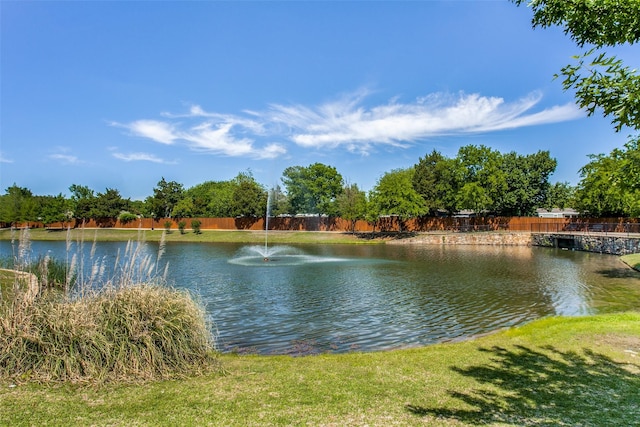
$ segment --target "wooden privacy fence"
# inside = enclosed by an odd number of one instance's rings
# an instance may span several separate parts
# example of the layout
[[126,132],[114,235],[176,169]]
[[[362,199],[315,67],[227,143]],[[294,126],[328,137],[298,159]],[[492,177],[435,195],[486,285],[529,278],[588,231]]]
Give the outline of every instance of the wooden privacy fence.
[[[475,217],[467,218],[445,217],[422,217],[401,221],[398,217],[390,216],[380,218],[374,223],[361,220],[349,221],[338,217],[298,216],[294,217],[269,217],[269,230],[298,231],[373,232],[418,232],[441,231],[467,232],[478,231],[500,231],[553,232],[569,231],[640,232],[640,224],[637,219],[629,218],[569,218],[509,217]],[[84,228],[164,229],[167,222],[172,230],[178,229],[178,223],[184,220],[185,228],[190,229],[192,220],[199,220],[201,230],[264,230],[265,225],[264,218],[247,217],[237,218],[188,218],[180,219],[172,218],[155,220],[150,218],[141,218],[124,223],[114,219],[92,220],[84,222]],[[46,225],[50,228],[83,227],[82,221],[72,221],[68,223],[55,223]],[[31,222],[19,225],[35,228],[46,227],[42,223]]]

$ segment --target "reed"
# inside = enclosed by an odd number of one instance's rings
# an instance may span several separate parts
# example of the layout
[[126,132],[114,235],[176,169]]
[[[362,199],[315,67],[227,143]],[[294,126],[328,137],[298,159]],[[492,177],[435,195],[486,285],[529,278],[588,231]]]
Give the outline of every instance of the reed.
[[[190,293],[167,286],[165,279],[157,274],[157,264],[165,248],[161,245],[156,262],[141,253],[141,242],[129,243],[123,254],[118,256],[111,277],[104,278],[105,267],[104,260],[94,259],[94,249],[86,260],[82,250],[67,256],[68,263],[52,262],[46,257],[35,264],[22,264],[27,257],[28,234],[22,234],[15,268],[31,265],[39,269],[37,276],[25,271],[32,280],[16,282],[11,298],[0,301],[0,377],[15,381],[91,383],[143,381],[181,377],[206,372],[217,366],[215,342],[202,305]],[[49,286],[52,269],[59,270],[55,275],[58,286]],[[78,242],[81,249],[84,242]]]

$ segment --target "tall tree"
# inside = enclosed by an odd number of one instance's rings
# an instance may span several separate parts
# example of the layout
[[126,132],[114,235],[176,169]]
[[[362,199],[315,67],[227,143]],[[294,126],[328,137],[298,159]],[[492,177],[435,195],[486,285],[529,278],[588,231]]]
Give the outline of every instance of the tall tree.
[[581,180],[576,191],[577,209],[595,216],[640,216],[640,145],[637,138],[626,143],[623,149],[615,149],[608,155],[600,154],[590,156],[591,161],[580,170]]
[[365,219],[367,212],[367,200],[366,193],[358,188],[357,184],[352,184],[345,186],[343,192],[337,198],[338,215],[343,219],[349,221],[351,225],[351,231],[354,232],[356,223],[358,220]]
[[276,185],[269,190],[269,200],[268,198],[269,206],[269,213],[268,211],[269,216],[277,216],[286,214],[291,211],[289,204],[287,195],[284,193],[279,185]]
[[71,195],[71,208],[73,213],[73,217],[82,221],[89,219],[91,210],[93,208],[95,201],[95,196],[94,191],[87,186],[72,184],[69,188]]
[[445,211],[452,213],[458,210],[456,195],[463,179],[462,171],[460,163],[453,159],[447,158],[434,149],[431,153],[419,159],[419,163],[414,166],[414,172],[412,181],[412,185],[416,192],[421,195],[424,201],[426,211],[431,215],[435,215],[440,211]]
[[146,200],[151,205],[154,218],[170,218],[172,214],[173,209],[182,198],[184,191],[183,185],[175,181],[166,181],[163,176],[154,189],[154,195]]
[[335,203],[336,199],[343,191],[343,178],[334,167],[325,165],[321,163],[315,163],[307,167],[297,166],[289,167],[284,170],[282,180],[286,189],[291,209],[293,214],[303,213],[308,214],[321,214],[334,215],[337,211]]
[[627,44],[631,45],[640,41],[640,0],[511,0],[518,5],[525,3],[533,10],[532,27],[543,27],[559,26],[576,42],[579,47],[588,49],[576,57],[577,63],[568,65],[561,69],[561,73],[564,77],[563,84],[565,90],[572,89],[576,91],[576,103],[591,115],[599,108],[603,111],[604,116],[611,117],[616,130],[620,130],[625,126],[635,129],[640,128],[640,76],[636,70],[624,65],[623,61],[604,52],[603,48]]
[[192,197],[188,196],[183,196],[174,207],[172,211],[172,217],[177,218],[186,218],[193,217],[194,213],[195,206]]
[[555,159],[551,158],[548,151],[538,151],[537,153],[523,156],[513,152],[503,155],[500,169],[506,178],[506,189],[495,205],[495,210],[502,215],[513,216],[521,216],[534,215],[536,207],[544,206],[549,188],[549,177],[555,170],[557,163]]
[[233,209],[233,197],[235,185],[230,181],[219,181],[217,182],[209,182],[207,186],[208,203],[206,207],[209,216],[214,217],[235,217]]
[[44,196],[40,198],[40,203],[41,207],[40,214],[41,221],[46,225],[58,222],[64,223],[66,221],[71,219],[73,214],[70,209],[70,201],[65,198],[62,194],[55,196]]
[[473,211],[474,213],[479,214],[483,213],[492,207],[492,200],[487,193],[486,189],[477,182],[468,182],[463,185],[458,194],[458,204],[461,209],[468,209]]
[[546,200],[544,204],[544,208],[551,209],[556,208],[563,209],[569,207],[575,207],[575,187],[566,182],[556,182],[550,186]]
[[412,182],[413,182],[414,168],[407,168],[405,169],[395,169],[384,174],[378,181],[371,193],[370,198],[372,210],[379,215],[386,215],[397,216],[400,220],[401,229],[404,229],[405,223],[408,218],[424,215],[427,211],[426,205],[423,199],[413,187]]
[[25,221],[35,221],[37,218],[37,203],[31,191],[25,187],[20,187],[15,184],[7,188],[5,194],[0,197],[0,221],[14,225],[17,223]]
[[258,217],[262,217],[266,214],[267,204],[267,193],[263,187],[255,180],[251,172],[247,171],[238,174],[233,181],[234,186],[233,193],[233,216]]
[[96,194],[93,207],[90,214],[92,218],[97,220],[104,219],[109,219],[114,220],[119,216],[122,211],[128,210],[129,206],[129,200],[122,198],[118,190],[114,189],[106,188],[105,192]]

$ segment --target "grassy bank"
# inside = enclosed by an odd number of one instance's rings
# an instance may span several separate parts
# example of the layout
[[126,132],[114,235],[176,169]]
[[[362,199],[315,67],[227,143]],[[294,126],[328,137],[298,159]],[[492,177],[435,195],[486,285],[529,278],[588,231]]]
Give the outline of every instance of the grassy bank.
[[[280,231],[269,231],[268,238],[270,243],[304,244],[309,243],[334,244],[361,244],[382,243],[386,240],[382,238],[371,239],[371,233],[356,235],[349,233],[336,232]],[[209,242],[232,243],[265,243],[265,231],[213,230],[203,230],[199,235],[187,230],[183,235],[177,230],[173,230],[165,236],[166,242]],[[148,230],[126,229],[110,229],[70,229],[70,238],[74,240],[93,241],[94,237],[98,241],[137,241],[141,238],[147,241],[160,241],[163,229]],[[30,236],[31,240],[54,241],[67,239],[67,230],[59,230],[51,231],[43,229],[30,229]],[[4,228],[0,233],[0,240],[10,240],[17,237],[19,233]]]
[[621,260],[631,267],[639,271],[640,271],[640,254],[629,254],[627,255],[621,256]]
[[466,425],[553,425],[634,426],[640,418],[640,312],[589,317],[543,319],[525,326],[465,342],[386,352],[315,356],[295,358],[284,356],[221,356],[226,372],[182,380],[155,382],[140,386],[106,385],[99,388],[0,384],[0,425],[274,425]]

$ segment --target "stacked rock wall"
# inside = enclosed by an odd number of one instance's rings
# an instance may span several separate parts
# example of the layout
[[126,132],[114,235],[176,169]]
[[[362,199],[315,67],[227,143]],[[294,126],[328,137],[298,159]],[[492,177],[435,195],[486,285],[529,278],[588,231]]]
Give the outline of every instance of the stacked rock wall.
[[531,236],[532,245],[536,246],[551,247],[559,247],[568,249],[618,255],[623,255],[633,253],[640,253],[640,238],[636,237],[612,236],[591,234],[587,235],[553,234],[543,234],[533,233]]

